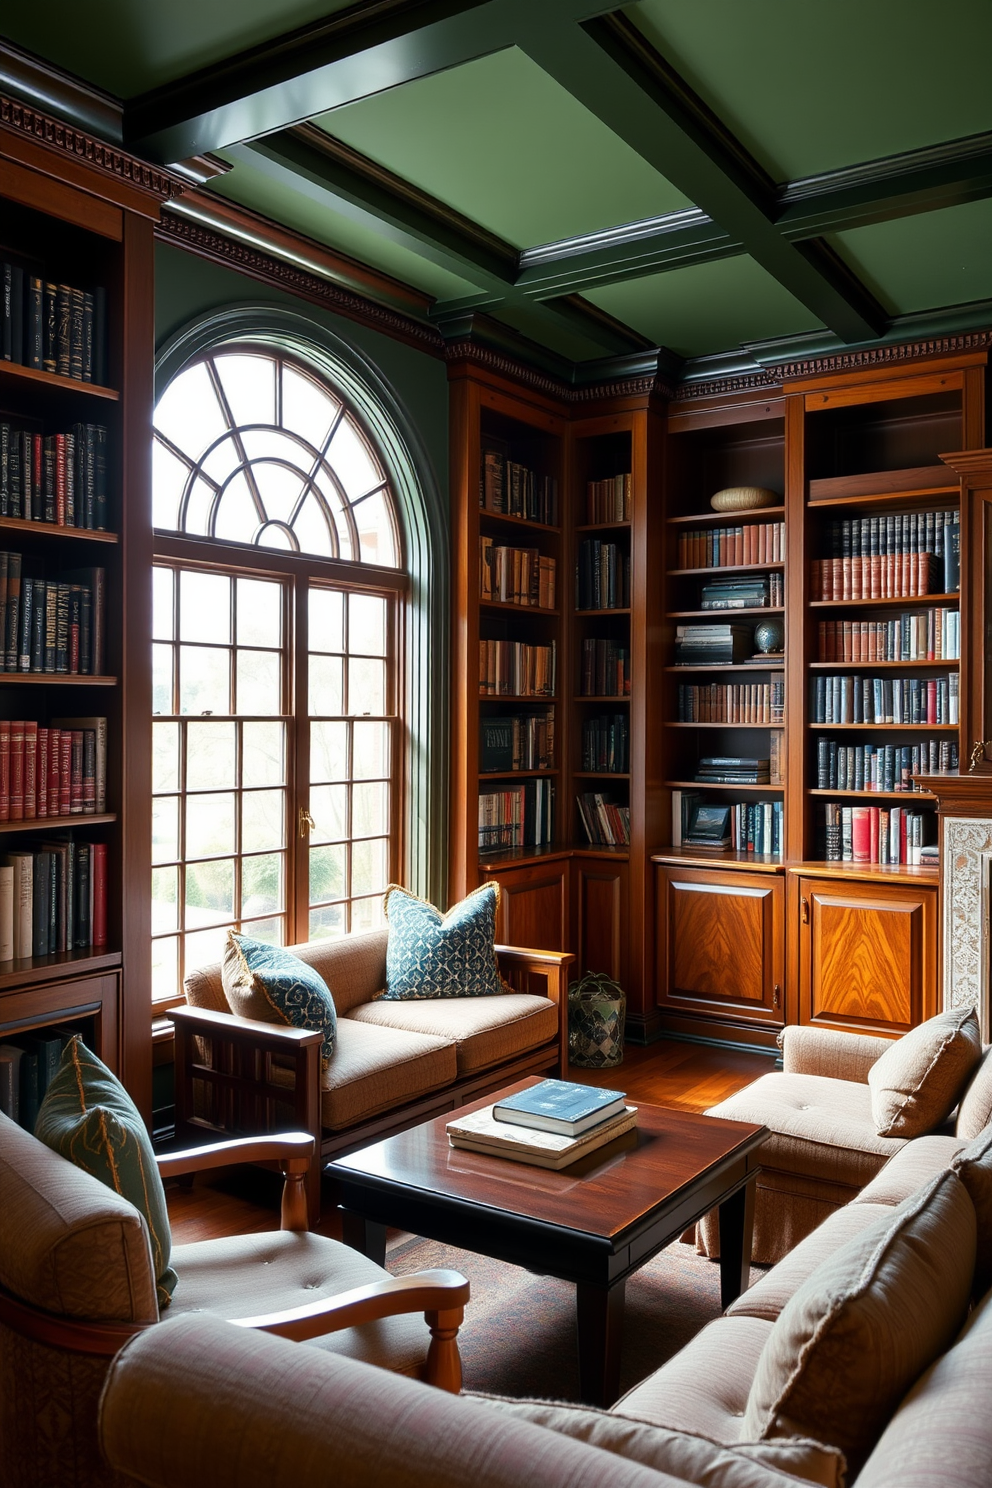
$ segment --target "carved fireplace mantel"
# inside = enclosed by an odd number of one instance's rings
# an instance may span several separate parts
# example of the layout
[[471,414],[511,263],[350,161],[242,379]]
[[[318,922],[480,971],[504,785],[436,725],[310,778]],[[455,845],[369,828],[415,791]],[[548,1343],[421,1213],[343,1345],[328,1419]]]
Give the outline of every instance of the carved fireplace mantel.
[[942,1004],[946,1008],[974,1005],[980,1016],[983,1041],[991,1040],[989,925],[992,902],[992,766],[984,765],[967,774],[917,776],[916,783],[937,797],[940,832],[940,869]]

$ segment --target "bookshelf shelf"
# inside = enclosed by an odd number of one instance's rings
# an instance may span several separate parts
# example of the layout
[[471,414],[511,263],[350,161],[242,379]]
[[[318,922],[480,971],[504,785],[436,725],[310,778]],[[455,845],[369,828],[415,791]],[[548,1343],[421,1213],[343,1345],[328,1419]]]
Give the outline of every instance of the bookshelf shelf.
[[521,529],[539,534],[560,535],[560,527],[536,521],[508,513],[495,512],[480,508],[480,525],[496,524],[502,527]]
[[961,663],[956,659],[946,660],[942,659],[926,660],[915,659],[902,661],[819,662],[812,662],[808,664],[810,670],[831,672],[852,671],[863,672],[869,670],[930,670],[942,668],[959,669]]
[[916,791],[891,791],[869,790],[860,791],[847,789],[839,790],[832,790],[824,788],[811,788],[808,793],[812,796],[833,798],[838,797],[859,800],[890,800],[898,803],[915,800],[922,801],[932,801],[934,798],[930,792]]
[[631,699],[629,694],[613,695],[602,695],[574,694],[573,701],[578,704],[629,704]]
[[480,702],[500,705],[511,704],[542,705],[542,704],[553,705],[558,701],[557,695],[537,694],[480,693],[478,694]]
[[517,780],[531,778],[556,778],[561,771],[553,769],[539,769],[523,770],[509,769],[500,771],[480,770],[479,775],[480,781],[491,782],[498,780]]
[[628,772],[593,771],[583,770],[576,770],[572,772],[575,779],[592,779],[608,781],[629,781],[631,777]]
[[934,593],[922,595],[881,598],[867,598],[840,600],[808,600],[809,609],[869,609],[898,607],[905,608],[918,608],[933,605],[944,605],[959,604],[961,595],[956,591],[949,593]]
[[785,515],[785,505],[778,505],[735,512],[715,512],[711,510],[668,517],[666,522],[673,527],[689,525],[702,526],[725,526],[746,524],[774,519],[781,520]]
[[[121,950],[100,948],[67,952],[58,952],[42,957],[21,958],[0,963],[0,993],[29,984],[37,986],[63,979],[66,975],[79,976],[116,970],[121,966],[122,955]],[[74,1009],[67,1009],[66,1016],[72,1017]],[[48,1022],[56,1021],[49,1017]]]
[[526,616],[542,616],[550,618],[557,618],[560,614],[560,610],[533,605],[524,605],[507,601],[489,600],[480,599],[479,604],[481,610],[494,611],[505,613],[509,612]]
[[705,729],[736,730],[740,729],[759,730],[781,730],[785,728],[785,723],[757,722],[738,722],[722,721],[716,722],[676,721],[672,720],[666,726],[670,728],[699,730]]
[[[768,570],[784,571],[785,566],[784,562],[775,561],[742,564],[716,565],[693,568],[676,568],[668,570],[668,577],[703,576],[714,574],[727,574],[770,571]],[[725,613],[728,611],[720,611],[716,613]]]
[[811,730],[822,731],[855,731],[860,733],[920,731],[929,733],[936,732],[955,734],[959,732],[959,724],[913,723],[820,723],[808,722],[807,727]]
[[0,685],[5,686],[12,684],[35,686],[44,685],[49,686],[96,687],[115,688],[118,684],[117,676],[62,673],[7,672],[1,672],[0,677]]
[[617,607],[611,609],[577,610],[573,612],[576,618],[601,618],[611,616],[630,616],[632,611],[628,608]]
[[756,794],[782,792],[785,787],[783,782],[763,784],[727,783],[719,782],[703,782],[690,780],[666,780],[664,784],[666,788],[696,791],[713,791]]
[[81,814],[60,817],[38,817],[13,821],[0,821],[0,834],[9,834],[25,832],[40,832],[61,831],[71,828],[83,828],[116,822],[118,818],[114,813]]
[[764,606],[760,607],[713,610],[667,610],[666,617],[672,619],[703,619],[725,624],[729,619],[760,617],[772,615],[781,615],[785,613],[783,606]]
[[36,537],[55,538],[77,542],[112,544],[118,544],[119,538],[117,533],[94,529],[81,528],[19,518],[0,516],[0,531],[15,532],[26,537]]
[[0,365],[0,386],[4,382],[32,386],[35,391],[43,389],[67,392],[91,398],[116,402],[120,400],[121,394],[115,389],[21,365],[4,360]]
[[578,535],[603,531],[630,531],[631,527],[630,521],[617,520],[619,521],[579,524],[573,529]]

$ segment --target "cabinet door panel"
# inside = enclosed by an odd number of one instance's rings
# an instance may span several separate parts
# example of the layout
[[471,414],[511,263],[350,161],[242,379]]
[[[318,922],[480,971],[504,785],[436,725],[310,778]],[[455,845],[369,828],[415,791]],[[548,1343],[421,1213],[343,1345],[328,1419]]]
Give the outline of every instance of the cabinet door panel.
[[543,950],[563,951],[568,949],[568,864],[567,860],[519,869],[503,869],[486,876],[498,880],[501,889],[500,906],[497,923],[497,938],[500,943]]
[[864,884],[835,884],[801,880],[801,1021],[857,1030],[902,1033],[936,1012],[936,890]]
[[659,872],[659,1003],[670,1008],[779,1023],[783,1020],[781,991],[784,957],[782,926],[783,885],[780,880],[741,874],[714,874],[672,869]]
[[627,948],[626,913],[628,877],[626,864],[592,864],[579,860],[575,866],[577,921],[577,975],[581,976],[587,971],[605,973],[625,987],[627,983]]

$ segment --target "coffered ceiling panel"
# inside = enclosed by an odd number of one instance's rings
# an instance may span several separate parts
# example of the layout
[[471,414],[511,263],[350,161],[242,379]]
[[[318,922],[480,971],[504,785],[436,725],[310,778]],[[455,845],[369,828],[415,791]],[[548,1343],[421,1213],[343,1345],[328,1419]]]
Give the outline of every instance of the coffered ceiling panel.
[[745,0],[642,0],[626,12],[666,60],[702,97],[778,182],[992,129],[992,92],[988,80],[992,41],[992,4],[985,0],[845,0]]
[[520,248],[536,245],[676,210],[690,205],[684,196],[520,51],[510,49],[354,103],[321,117],[317,122],[334,136]]
[[777,337],[817,329],[820,323],[752,259],[740,256],[597,289],[585,297],[654,342],[688,358],[727,349],[747,341]]
[[992,300],[992,200],[986,199],[916,216],[903,218],[835,235],[833,242],[842,256],[894,315],[982,300]]

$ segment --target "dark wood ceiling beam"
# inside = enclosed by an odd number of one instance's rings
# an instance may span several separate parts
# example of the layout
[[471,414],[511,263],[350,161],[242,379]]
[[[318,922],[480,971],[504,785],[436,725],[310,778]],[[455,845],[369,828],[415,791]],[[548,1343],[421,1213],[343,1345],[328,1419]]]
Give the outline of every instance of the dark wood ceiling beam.
[[[525,25],[533,0],[362,0],[348,8],[125,101],[122,139],[129,149],[160,162],[185,159],[284,128],[356,100],[508,48]],[[556,24],[576,22],[610,10],[613,0],[539,0],[543,12]]]
[[520,256],[520,270],[516,282],[517,290],[535,298],[574,293],[623,280],[743,253],[743,243],[731,237],[700,209],[689,209],[658,218],[524,251]]
[[846,342],[880,334],[888,319],[880,304],[813,241],[798,246],[782,235],[775,222],[777,207],[774,186],[723,127],[714,125],[713,116],[627,19],[617,16],[566,27],[548,25],[541,7],[536,7],[529,28],[517,43],[536,63],[714,220],[807,309]]

